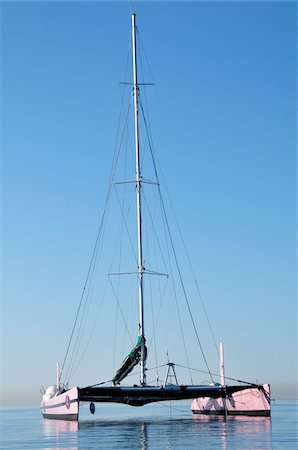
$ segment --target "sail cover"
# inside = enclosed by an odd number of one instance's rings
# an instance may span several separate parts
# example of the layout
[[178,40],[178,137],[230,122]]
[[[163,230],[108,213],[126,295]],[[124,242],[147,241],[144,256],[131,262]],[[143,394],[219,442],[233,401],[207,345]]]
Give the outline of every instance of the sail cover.
[[[142,339],[144,343],[145,342],[145,338],[143,336],[139,336],[137,342],[135,346],[129,354],[124,360],[121,366],[116,373],[112,381],[113,381],[114,386],[120,383],[133,369],[140,361],[141,359],[141,355]],[[147,349],[144,345],[145,351],[145,355],[144,360],[146,360],[147,353]]]

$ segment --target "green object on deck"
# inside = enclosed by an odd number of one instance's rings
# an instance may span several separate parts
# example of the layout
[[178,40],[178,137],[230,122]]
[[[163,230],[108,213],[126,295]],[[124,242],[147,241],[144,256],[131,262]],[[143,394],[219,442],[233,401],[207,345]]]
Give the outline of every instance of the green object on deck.
[[[139,336],[137,342],[135,346],[129,354],[124,360],[121,366],[116,373],[116,374],[112,380],[114,385],[116,385],[120,383],[133,369],[140,361],[141,359],[141,355],[142,339],[143,339],[145,343],[145,338],[141,336]],[[145,355],[144,359],[146,359],[147,351],[146,345],[145,347]]]

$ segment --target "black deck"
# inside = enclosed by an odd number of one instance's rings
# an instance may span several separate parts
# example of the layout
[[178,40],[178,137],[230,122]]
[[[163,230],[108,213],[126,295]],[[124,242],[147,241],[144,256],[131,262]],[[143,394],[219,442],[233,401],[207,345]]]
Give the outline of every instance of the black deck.
[[80,401],[97,402],[110,402],[127,404],[133,406],[142,406],[149,403],[171,400],[179,400],[192,399],[202,397],[212,397],[216,398],[229,396],[235,392],[244,390],[253,387],[261,388],[261,386],[255,385],[249,385],[228,386],[214,385],[216,386],[194,385],[168,385],[165,387],[153,387],[147,386],[143,387],[135,386],[130,387],[110,386],[90,387],[80,388],[79,393],[79,397]]

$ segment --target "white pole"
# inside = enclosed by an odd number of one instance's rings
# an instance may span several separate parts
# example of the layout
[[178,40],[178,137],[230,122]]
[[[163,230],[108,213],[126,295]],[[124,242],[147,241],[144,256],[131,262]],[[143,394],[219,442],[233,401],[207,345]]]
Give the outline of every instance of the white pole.
[[139,295],[139,335],[141,338],[141,385],[146,385],[145,362],[145,345],[144,322],[143,293],[143,274],[144,270],[142,252],[142,224],[141,197],[142,179],[140,171],[139,138],[138,104],[138,98],[139,92],[137,74],[137,65],[136,42],[136,16],[133,12],[132,17],[132,40],[133,62],[133,82],[134,104],[135,141],[136,161],[136,183],[137,205],[138,240],[138,273]]
[[56,367],[56,384],[57,392],[59,391],[60,387],[60,366],[59,362],[57,362]]
[[[223,386],[225,386],[225,382],[224,363],[224,349],[223,342],[220,342],[220,384]],[[227,420],[228,411],[227,398],[227,394],[222,398],[224,411],[225,415],[225,420]],[[226,386],[225,388],[225,393],[226,391]]]
[[223,342],[220,342],[220,383],[221,385],[225,385],[225,381],[224,364],[224,349]]

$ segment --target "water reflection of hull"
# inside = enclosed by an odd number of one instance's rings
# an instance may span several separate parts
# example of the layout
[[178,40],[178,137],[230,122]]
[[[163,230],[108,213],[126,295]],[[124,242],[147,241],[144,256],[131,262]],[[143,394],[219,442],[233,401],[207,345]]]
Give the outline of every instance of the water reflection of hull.
[[79,427],[79,425],[77,421],[62,420],[49,419],[45,419],[43,423],[44,429],[44,434],[49,436],[53,435],[57,435],[65,433],[73,432],[77,432]]
[[[271,421],[269,417],[259,417],[229,416],[226,421],[222,415],[194,415],[189,417],[188,410],[183,411],[164,409],[164,405],[156,405],[153,410],[148,411],[148,416],[145,420],[130,416],[132,410],[117,406],[108,410],[108,416],[113,418],[106,418],[106,406],[99,408],[100,418],[90,420],[87,408],[83,412],[81,422],[70,422],[58,420],[43,420],[43,432],[48,448],[54,448],[61,449],[66,447],[72,450],[79,450],[85,441],[85,447],[100,448],[136,448],[144,450],[150,448],[216,448],[222,450],[233,448],[242,448],[245,441],[248,448],[272,449],[271,436]],[[185,403],[185,408],[189,406]]]
[[53,448],[61,450],[66,447],[66,441],[68,450],[78,450],[78,436],[79,424],[77,421],[61,420],[57,420],[50,418],[52,419],[43,419],[43,434],[45,439],[48,444],[47,448]]
[[191,408],[194,414],[211,415],[232,415],[236,416],[240,415],[251,416],[270,416],[271,411],[270,398],[270,387],[267,383],[258,388],[251,388],[236,392],[224,398],[204,397],[193,400]]

